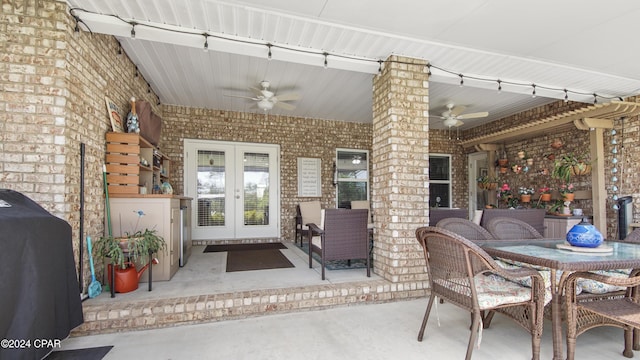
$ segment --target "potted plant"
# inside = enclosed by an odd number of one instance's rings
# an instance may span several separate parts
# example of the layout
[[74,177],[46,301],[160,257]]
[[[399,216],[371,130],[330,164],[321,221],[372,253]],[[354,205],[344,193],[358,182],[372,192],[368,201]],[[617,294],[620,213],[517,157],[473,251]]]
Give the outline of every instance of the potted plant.
[[575,189],[573,184],[569,183],[570,184],[562,184],[558,189],[564,201],[573,201],[575,196],[574,191]]
[[520,201],[524,203],[528,203],[531,201],[531,197],[535,192],[534,188],[528,187],[519,187],[518,191],[521,196],[520,197]]
[[515,208],[518,204],[518,200],[514,197],[510,187],[507,183],[504,183],[497,193],[497,195],[498,199],[504,202],[508,208]]
[[539,189],[540,194],[540,201],[547,202],[551,200],[551,188],[547,186],[544,186]]
[[487,190],[494,190],[498,187],[497,186],[498,183],[496,178],[486,175],[482,175],[477,178],[477,184],[480,189]]
[[[157,234],[157,230],[151,229],[137,230],[137,228],[140,217],[144,216],[144,212],[139,210],[135,211],[139,217],[133,233],[125,233],[125,236],[119,237],[115,237],[111,235],[101,237],[94,244],[94,252],[99,255],[109,259],[110,266],[116,267],[115,272],[114,289],[119,292],[127,292],[137,289],[139,278],[149,265],[151,255],[165,249],[166,249],[166,242],[161,236]],[[136,263],[145,265],[138,272],[135,263]],[[158,263],[155,258],[153,263]]]
[[561,180],[562,183],[569,183],[571,176],[578,175],[585,175],[591,172],[591,167],[590,162],[586,159],[586,155],[575,155],[570,153],[561,156],[554,161],[554,168],[552,173],[552,177]]

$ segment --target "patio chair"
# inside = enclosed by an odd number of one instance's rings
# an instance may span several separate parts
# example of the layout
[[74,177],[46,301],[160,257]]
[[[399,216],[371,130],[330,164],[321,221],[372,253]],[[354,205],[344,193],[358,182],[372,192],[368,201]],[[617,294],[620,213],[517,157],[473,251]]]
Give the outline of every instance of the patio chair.
[[[630,358],[634,356],[632,349],[639,350],[640,346],[638,339],[634,334],[640,326],[640,303],[638,303],[638,288],[640,281],[640,270],[633,270],[629,277],[616,277],[586,272],[578,272],[570,274],[567,278],[565,285],[565,302],[567,322],[567,333],[566,337],[567,347],[567,360],[573,360],[575,355],[576,337],[590,329],[601,326],[612,326],[622,328],[624,332],[624,348],[623,355]],[[576,288],[580,279],[587,279],[610,285],[626,287],[627,291],[623,297],[606,297],[589,301],[581,301],[580,297],[576,295]]]
[[302,246],[304,237],[308,236],[308,226],[305,224],[311,223],[320,224],[321,216],[321,206],[320,201],[314,201],[302,202],[296,206],[296,238],[294,241],[295,244],[299,238],[300,242],[300,246]]
[[512,239],[542,239],[543,235],[532,226],[521,220],[509,217],[496,217],[490,219],[485,225],[486,229],[493,235],[495,239]]
[[470,220],[465,219],[461,218],[455,218],[445,218],[439,221],[436,225],[436,227],[443,228],[453,232],[469,240],[493,240],[494,238],[492,234],[488,231],[479,225]]
[[320,255],[321,259],[321,272],[322,280],[325,280],[325,261],[338,260],[366,259],[367,277],[370,277],[370,264],[369,247],[367,223],[368,211],[364,209],[327,209],[322,211],[324,215],[320,222],[321,226],[314,223],[306,223],[310,230],[308,233],[309,253],[309,268],[312,268],[312,253],[314,252]]
[[[442,228],[434,227],[422,227],[416,230],[416,237],[423,250],[430,286],[431,295],[418,336],[418,341],[422,341],[429,315],[435,298],[442,297],[450,303],[469,311],[472,318],[471,332],[466,354],[467,360],[471,357],[478,330],[482,327],[482,311],[493,311],[501,313],[512,319],[531,334],[533,360],[539,359],[541,338],[543,326],[544,292],[543,278],[534,270],[526,268],[507,270],[502,268],[483,250],[471,241]],[[531,282],[531,287],[520,285],[514,280],[528,278]]]

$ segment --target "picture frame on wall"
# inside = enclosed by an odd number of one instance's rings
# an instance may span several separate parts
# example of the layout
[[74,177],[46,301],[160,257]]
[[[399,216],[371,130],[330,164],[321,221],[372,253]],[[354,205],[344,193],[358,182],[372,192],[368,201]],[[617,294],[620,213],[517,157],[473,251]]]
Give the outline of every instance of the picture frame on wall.
[[121,115],[120,114],[120,110],[117,104],[109,99],[107,96],[105,99],[107,109],[111,123],[112,127],[112,131],[117,132],[124,132],[124,127]]
[[321,197],[321,158],[304,158],[300,157],[297,159],[298,171],[298,196],[303,197]]

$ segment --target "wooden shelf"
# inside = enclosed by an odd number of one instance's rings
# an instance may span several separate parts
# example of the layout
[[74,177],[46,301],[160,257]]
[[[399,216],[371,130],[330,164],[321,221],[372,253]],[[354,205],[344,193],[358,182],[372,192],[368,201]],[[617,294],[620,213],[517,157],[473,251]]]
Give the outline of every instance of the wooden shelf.
[[[110,194],[140,194],[140,187],[146,187],[147,194],[151,194],[154,186],[168,179],[170,164],[169,158],[163,154],[149,142],[138,134],[109,132],[106,136],[106,165],[108,190]],[[150,165],[143,165],[142,160],[143,159]],[[156,165],[154,166],[154,156]]]

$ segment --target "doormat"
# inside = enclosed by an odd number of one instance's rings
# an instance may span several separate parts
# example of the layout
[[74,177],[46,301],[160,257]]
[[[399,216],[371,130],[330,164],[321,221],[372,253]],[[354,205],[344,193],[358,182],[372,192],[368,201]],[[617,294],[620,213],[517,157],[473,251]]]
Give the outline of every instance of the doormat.
[[114,346],[101,346],[103,347],[98,347],[78,349],[66,350],[54,351],[49,354],[44,360],[101,360]]
[[[328,270],[336,270],[359,269],[366,269],[366,259],[354,259],[350,261],[350,263],[346,260],[337,260],[325,261],[325,268]],[[302,245],[296,244],[308,257],[309,247],[306,243]],[[311,257],[320,264],[321,262],[321,256],[314,252]],[[371,260],[370,264],[373,269],[373,261]]]
[[279,249],[284,249],[288,248],[283,244],[279,242],[275,243],[267,243],[245,244],[233,244],[211,245],[207,245],[204,250],[203,253],[212,252],[240,251],[249,250],[256,250]]
[[265,250],[253,250],[231,251],[227,252],[227,257],[226,272],[232,272],[256,270],[260,270],[280,268],[290,268],[295,267],[279,249],[267,249]]

